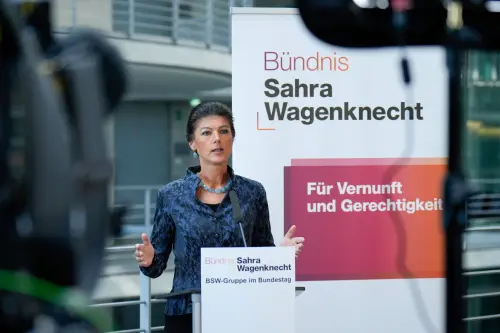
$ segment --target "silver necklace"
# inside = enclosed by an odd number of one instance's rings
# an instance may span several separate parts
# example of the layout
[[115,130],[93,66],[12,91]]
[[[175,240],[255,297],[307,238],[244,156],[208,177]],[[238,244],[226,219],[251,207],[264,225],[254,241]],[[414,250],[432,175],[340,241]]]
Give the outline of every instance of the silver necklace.
[[230,179],[227,183],[227,184],[222,187],[218,189],[213,189],[206,185],[198,174],[199,180],[200,178],[199,187],[211,193],[215,193],[217,194],[230,192],[229,191],[232,185],[232,180]]

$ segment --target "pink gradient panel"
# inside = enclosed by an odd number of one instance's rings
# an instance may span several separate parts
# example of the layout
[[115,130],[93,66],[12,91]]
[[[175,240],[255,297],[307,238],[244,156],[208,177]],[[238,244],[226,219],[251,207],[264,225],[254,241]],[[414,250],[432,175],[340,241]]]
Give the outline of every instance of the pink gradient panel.
[[[386,201],[388,196],[381,194],[340,195],[337,186],[337,182],[347,182],[351,184],[382,184],[384,174],[389,166],[379,163],[355,165],[349,165],[342,162],[333,165],[319,166],[294,166],[285,168],[285,230],[295,223],[298,235],[306,237],[306,247],[297,262],[297,281],[409,278],[424,278],[443,277],[443,243],[441,227],[441,214],[440,210],[418,211],[413,214],[402,213],[391,213],[382,211],[346,212],[341,210],[341,202],[345,199],[356,201]],[[416,165],[407,165],[392,179],[402,184],[403,194],[392,195],[392,199],[423,200],[434,200],[441,197],[441,180],[445,170],[445,164],[435,165],[423,163]],[[320,202],[330,202],[336,199],[336,212],[311,213],[307,211],[307,203]],[[331,195],[307,194],[307,182],[322,182],[334,186]],[[404,264],[396,262],[405,249]],[[412,274],[405,273],[403,264]],[[392,216],[399,217],[396,221]]]

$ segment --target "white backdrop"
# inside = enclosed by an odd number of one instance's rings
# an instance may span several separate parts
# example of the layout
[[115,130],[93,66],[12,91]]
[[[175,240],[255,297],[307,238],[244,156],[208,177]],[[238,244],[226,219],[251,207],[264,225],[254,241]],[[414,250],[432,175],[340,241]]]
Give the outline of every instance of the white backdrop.
[[[288,102],[289,106],[343,107],[345,102],[353,106],[381,107],[386,111],[393,106],[421,104],[421,120],[411,121],[414,131],[411,157],[416,165],[401,180],[408,189],[406,194],[438,200],[439,190],[436,178],[444,168],[446,153],[446,79],[444,51],[435,48],[409,49],[412,68],[413,100],[408,100],[402,83],[398,50],[383,50],[361,51],[330,46],[316,39],[305,27],[295,9],[233,8],[232,16],[233,64],[232,102],[237,135],[234,147],[233,164],[235,172],[263,183],[267,191],[273,232],[276,241],[280,240],[291,219],[297,226],[299,235],[306,234],[306,249],[297,264],[299,285],[306,285],[306,292],[297,299],[297,333],[321,332],[378,333],[433,333],[422,325],[410,287],[415,288],[422,298],[425,312],[438,332],[442,332],[444,319],[443,303],[444,283],[440,266],[439,212],[413,214],[406,223],[411,224],[410,268],[415,267],[417,279],[398,278],[393,262],[401,249],[386,244],[396,244],[394,232],[389,225],[379,230],[374,229],[363,236],[363,227],[344,232],[349,239],[342,245],[342,235],[330,233],[319,223],[340,224],[348,220],[337,212],[324,221],[322,215],[296,212],[285,205],[303,207],[305,198],[293,196],[304,187],[298,183],[285,190],[285,168],[297,161],[296,165],[324,165],[323,160],[335,165],[344,164],[343,169],[329,171],[334,177],[361,177],[388,160],[401,157],[406,147],[407,122],[399,120],[326,120],[307,125],[295,120],[269,121],[264,102]],[[283,83],[293,83],[296,78],[302,83],[331,84],[333,94],[321,98],[317,89],[314,97],[267,97],[264,82],[271,78]],[[301,57],[296,62],[299,66],[310,57],[326,57],[322,65],[335,64],[335,70],[315,70],[314,60],[309,61],[309,70],[274,70],[276,55],[284,56],[286,66],[288,56]],[[319,172],[309,168],[296,178],[316,176]],[[340,260],[345,267],[321,273],[322,266],[340,266]],[[363,216],[368,222],[375,213],[361,212],[353,221]],[[367,268],[374,261],[381,261],[380,268]],[[380,226],[389,221],[387,215],[380,216]],[[335,249],[321,249],[331,243],[337,244]],[[354,168],[363,165],[368,168],[353,173]],[[377,228],[378,216],[369,228]],[[323,274],[330,274],[331,278],[315,278]],[[286,210],[291,209],[290,217],[285,220]],[[433,164],[431,171],[425,169],[427,164]],[[372,241],[372,234],[377,234],[377,241]],[[367,249],[365,242],[373,245]],[[324,116],[327,111],[318,111]]]

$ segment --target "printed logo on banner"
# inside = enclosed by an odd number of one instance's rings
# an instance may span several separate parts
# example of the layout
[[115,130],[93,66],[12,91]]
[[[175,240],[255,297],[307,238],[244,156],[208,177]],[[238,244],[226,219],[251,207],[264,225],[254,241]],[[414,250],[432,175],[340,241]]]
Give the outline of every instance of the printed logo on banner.
[[232,270],[233,271],[237,271],[236,266],[236,261],[238,261],[234,258],[222,258],[210,257],[206,257],[205,260],[205,264],[208,265],[214,265],[225,266]]
[[312,125],[317,122],[332,121],[357,121],[362,120],[385,121],[423,120],[423,106],[420,102],[409,104],[404,101],[389,105],[359,105],[355,103],[335,99],[335,86],[330,82],[293,78],[289,78],[291,72],[330,72],[334,75],[347,75],[352,66],[347,55],[337,53],[293,54],[289,52],[267,51],[263,53],[263,69],[266,73],[266,77],[263,83],[263,93],[265,97],[263,109],[257,111],[257,122],[256,129],[262,131],[275,130],[278,123],[283,121],[300,123],[304,125]]
[[253,283],[278,283],[283,282],[290,283],[293,281],[289,278],[277,278],[276,276],[272,278],[259,277],[251,278],[238,278],[244,276],[249,276],[272,273],[289,273],[293,271],[293,268],[291,264],[276,264],[268,263],[257,257],[218,258],[216,257],[206,257],[204,260],[205,265],[214,265],[226,267],[229,269],[224,273],[232,273],[235,277],[239,277],[235,280],[227,277],[208,277],[205,279],[206,283],[235,283],[236,280],[238,284]]
[[232,258],[226,258],[206,257],[204,261],[206,265],[214,265],[225,266],[235,271],[240,272],[247,272],[251,273],[258,272],[283,271],[288,271],[292,269],[290,265],[282,264],[284,265],[272,265],[261,262],[263,261],[259,258],[242,257]]
[[[402,161],[391,159],[293,159],[290,167],[285,167],[285,230],[294,224],[306,239],[314,239],[314,243],[310,242],[298,261],[296,267],[297,281],[391,279],[412,278],[439,278],[444,276],[443,241],[441,218],[443,203],[441,196],[441,182],[446,169],[446,159],[421,158]],[[399,161],[402,167],[389,181],[386,171]]]

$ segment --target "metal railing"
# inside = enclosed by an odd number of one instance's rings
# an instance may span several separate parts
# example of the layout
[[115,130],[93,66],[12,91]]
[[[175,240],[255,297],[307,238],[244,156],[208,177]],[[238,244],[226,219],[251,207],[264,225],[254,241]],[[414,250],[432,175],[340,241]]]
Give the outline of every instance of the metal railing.
[[254,0],[55,0],[53,8],[54,26],[57,31],[66,32],[77,26],[86,26],[98,29],[113,37],[152,41],[159,43],[165,43],[207,48],[229,52],[231,48],[231,26],[230,7],[247,7],[252,6]]
[[[156,199],[156,194],[161,185],[154,185],[150,186],[115,186],[113,196],[116,205],[127,204],[129,211],[125,221],[123,238],[127,244],[127,238],[134,243],[138,243],[139,235],[143,232],[150,233],[152,220],[154,212]],[[163,330],[163,326],[152,327],[151,318],[151,312],[152,304],[157,303],[166,303],[165,299],[151,297],[151,279],[138,272],[137,266],[135,266],[135,271],[139,276],[139,283],[140,287],[139,300],[98,303],[89,306],[96,308],[112,308],[138,305],[140,314],[139,318],[139,328],[115,331],[107,333],[133,333],[137,332],[146,333]],[[132,260],[135,245],[116,245],[106,249],[107,255],[128,255]]]
[[[467,213],[468,227],[466,231],[464,247],[465,251],[480,251],[498,256],[500,253],[500,196],[497,191],[489,191],[484,193],[472,196],[467,200]],[[500,314],[497,307],[488,306],[488,303],[493,299],[500,297],[500,285],[496,285],[490,280],[498,280],[500,276],[500,267],[497,260],[493,265],[487,265],[490,267],[485,267],[465,273],[465,277],[468,284],[467,293],[464,297],[467,303],[468,314],[464,320],[467,322],[469,332],[489,332],[485,329],[485,325],[492,320],[500,320]],[[473,180],[471,183],[482,189],[494,188],[496,185],[486,178],[482,180]]]

